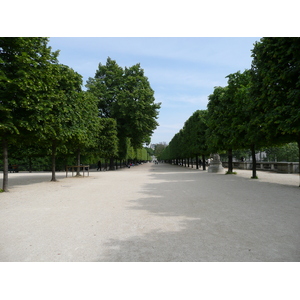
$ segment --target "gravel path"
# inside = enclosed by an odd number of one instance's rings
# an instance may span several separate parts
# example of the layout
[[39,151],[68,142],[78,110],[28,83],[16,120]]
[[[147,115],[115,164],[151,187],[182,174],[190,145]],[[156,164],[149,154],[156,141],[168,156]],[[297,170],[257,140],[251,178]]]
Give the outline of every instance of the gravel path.
[[90,177],[78,178],[65,178],[65,173],[57,173],[58,182],[50,182],[50,173],[23,173],[9,174],[10,193],[0,193],[0,261],[32,262],[59,261],[95,262],[100,261],[114,262],[171,261],[197,262],[206,261],[250,262],[255,261],[300,261],[300,192],[298,175],[258,172],[259,180],[250,179],[251,171],[237,170],[238,175],[214,174],[199,170],[163,164],[147,164],[109,172],[90,172]]

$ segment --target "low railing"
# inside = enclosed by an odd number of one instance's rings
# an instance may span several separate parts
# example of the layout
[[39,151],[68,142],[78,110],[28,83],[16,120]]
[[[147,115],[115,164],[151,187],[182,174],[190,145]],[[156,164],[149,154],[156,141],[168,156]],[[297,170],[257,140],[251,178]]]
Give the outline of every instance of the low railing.
[[[280,173],[299,173],[299,163],[297,162],[257,162],[256,165],[256,170],[272,171]],[[252,162],[233,162],[233,168],[236,169],[242,169],[251,170],[252,168]],[[222,162],[223,167],[226,168],[228,167],[228,162]]]

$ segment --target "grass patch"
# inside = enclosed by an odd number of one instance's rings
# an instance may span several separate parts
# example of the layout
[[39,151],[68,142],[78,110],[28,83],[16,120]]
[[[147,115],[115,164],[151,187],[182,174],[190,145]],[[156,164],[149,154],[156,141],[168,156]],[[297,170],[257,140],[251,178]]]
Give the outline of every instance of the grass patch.
[[0,188],[0,193],[4,192],[4,190]]
[[258,179],[258,177],[256,176],[252,177],[250,178],[252,179]]
[[231,174],[236,175],[238,173],[236,172],[232,172],[228,171],[227,170],[226,175],[230,175]]

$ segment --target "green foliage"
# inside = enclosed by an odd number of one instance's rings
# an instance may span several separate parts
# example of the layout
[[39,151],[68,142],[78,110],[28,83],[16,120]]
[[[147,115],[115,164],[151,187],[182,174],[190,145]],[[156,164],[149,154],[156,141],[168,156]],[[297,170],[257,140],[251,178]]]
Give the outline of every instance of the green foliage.
[[118,155],[118,147],[117,128],[117,124],[115,119],[109,118],[99,118],[102,127],[100,131],[98,131],[97,152],[100,158],[101,157],[107,159],[112,157],[116,158]]
[[55,181],[55,159],[57,152],[57,147],[65,145],[75,145],[76,149],[80,149],[83,145],[88,146],[90,143],[89,135],[90,135],[94,126],[90,126],[89,117],[92,117],[92,122],[96,122],[95,117],[92,116],[93,112],[96,117],[95,111],[97,106],[91,106],[91,102],[89,98],[85,96],[81,90],[82,80],[82,76],[77,73],[72,69],[67,66],[60,64],[53,64],[49,70],[50,74],[52,74],[54,79],[49,85],[52,89],[50,93],[44,94],[44,103],[43,110],[39,110],[32,120],[36,130],[35,135],[40,142],[52,149],[52,181]]
[[255,108],[260,110],[263,116],[263,124],[261,124],[266,133],[266,137],[270,138],[277,137],[284,138],[285,142],[290,142],[295,141],[300,142],[300,112],[299,108],[300,92],[300,37],[291,38],[277,37],[275,38],[262,38],[261,41],[256,43],[252,52],[253,61],[251,70],[252,80],[252,94],[256,97]]
[[94,78],[89,78],[86,85],[88,91],[96,97],[98,101],[99,116],[106,118],[114,118],[116,114],[117,105],[118,99],[119,94],[122,88],[123,82],[123,69],[117,65],[116,61],[112,60],[108,57],[106,65],[99,64],[99,65]]
[[207,111],[203,110],[197,110],[185,123],[183,128],[176,134],[174,136],[167,147],[165,147],[164,151],[160,154],[159,159],[169,160],[173,159],[177,159],[192,158],[201,155],[208,155],[208,150],[206,141],[207,119]]
[[52,72],[52,65],[57,62],[57,58],[58,52],[53,53],[50,47],[47,46],[48,38],[6,38],[0,37],[0,115],[1,120],[0,127],[0,138],[2,142],[4,155],[3,162],[3,188],[6,192],[8,184],[8,169],[7,148],[9,144],[26,143],[30,144],[37,140],[36,136],[44,129],[40,126],[41,117],[40,112],[46,112],[52,105],[44,95],[51,95],[55,82],[55,76]]
[[226,116],[226,111],[228,110],[226,104],[226,92],[228,88],[219,86],[214,88],[213,94],[208,96],[209,101],[207,106],[208,114],[208,118],[207,122],[208,128],[206,134],[207,143],[211,152],[213,153],[218,152],[222,149],[228,149],[227,141],[228,139],[226,135],[226,129],[230,123],[230,121]]
[[227,175],[235,175],[238,173],[236,172],[228,171],[224,174]]
[[50,141],[55,140],[63,142],[69,141],[75,134],[78,134],[78,122],[81,122],[81,112],[80,103],[82,100],[81,88],[82,80],[81,76],[70,68],[64,65],[56,64],[52,66],[51,71],[55,79],[55,80],[52,86],[53,90],[50,94],[44,94],[44,100],[45,104],[43,109],[36,116],[35,129],[40,129],[37,133],[39,139],[45,141]]
[[136,160],[139,161],[147,161],[151,159],[149,153],[148,155],[147,149],[143,147],[144,148],[140,148],[136,150]]
[[99,134],[102,130],[104,125],[101,124],[101,120],[98,116],[97,101],[92,95],[86,92],[79,92],[73,96],[73,102],[75,115],[74,118],[70,119],[69,123],[71,131],[71,136],[69,140],[67,145],[69,149],[76,149],[80,150],[81,154],[86,154],[90,153],[96,148],[98,144]]
[[197,110],[185,123],[183,129],[183,141],[186,146],[185,147],[186,153],[186,157],[194,157],[201,154],[205,155],[209,154],[206,141],[207,121],[207,110]]
[[261,141],[262,133],[259,126],[256,121],[259,114],[259,112],[252,109],[252,104],[253,100],[250,96],[249,91],[251,84],[250,70],[245,70],[243,73],[239,72],[234,73],[227,76],[228,80],[228,85],[225,87],[216,87],[213,94],[209,96],[208,111],[209,118],[208,121],[208,130],[207,134],[208,142],[213,153],[223,149],[241,149],[252,144],[256,144]]
[[154,150],[152,148],[148,147],[144,147],[149,155],[152,156],[154,155]]
[[151,87],[147,77],[144,76],[144,70],[140,68],[140,64],[137,64],[129,68],[125,68],[124,73],[124,84],[118,99],[119,103],[117,113],[118,118],[124,126],[122,129],[124,129],[124,135],[129,137],[134,148],[138,148],[142,146],[143,143],[149,143],[150,136],[151,136],[158,125],[156,120],[158,116],[158,109],[160,108],[160,104],[155,103],[154,92]]
[[163,152],[167,146],[168,145],[164,142],[156,144],[154,144],[154,151],[153,149],[151,153],[150,151],[151,155],[152,155],[156,156],[159,160],[160,158],[160,157]]
[[[112,60],[109,57],[105,65],[100,64],[94,78],[89,78],[86,85],[88,92],[94,95],[98,100],[99,115],[102,117],[115,119],[117,124],[117,134],[119,141],[119,150],[126,144],[126,138],[129,138],[132,146],[136,149],[142,147],[143,143],[150,143],[150,138],[155,128],[159,125],[156,121],[160,104],[154,103],[154,92],[150,86],[148,79],[144,75],[143,69],[141,69],[139,64],[123,69],[117,65],[116,61]],[[124,152],[119,154],[124,157]]]
[[297,143],[289,143],[281,146],[264,148],[263,150],[267,155],[266,160],[271,161],[281,161],[294,162],[298,161],[299,157],[299,155]]
[[[240,158],[247,159],[250,155],[251,157],[251,154],[250,149],[244,149],[240,148],[242,149],[237,149],[232,151],[232,154],[233,158],[234,158],[239,161],[242,159]],[[222,155],[219,152],[220,156]]]
[[1,66],[0,73],[0,114],[1,120],[0,133],[0,137],[8,139],[12,142],[16,142],[17,138],[22,137],[21,133],[28,134],[36,129],[36,123],[32,120],[36,119],[39,112],[45,109],[44,94],[51,92],[51,83],[54,79],[52,74],[49,71],[51,64],[57,62],[57,58],[58,52],[51,52],[51,47],[47,46],[48,38],[1,38],[0,40],[0,62]]

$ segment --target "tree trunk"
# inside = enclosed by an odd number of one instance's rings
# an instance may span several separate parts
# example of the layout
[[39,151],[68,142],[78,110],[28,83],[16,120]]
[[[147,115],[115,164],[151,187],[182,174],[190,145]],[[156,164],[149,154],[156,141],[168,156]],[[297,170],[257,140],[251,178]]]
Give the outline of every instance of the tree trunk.
[[188,157],[187,161],[188,159],[188,167],[190,167],[190,162]]
[[53,141],[52,144],[52,176],[51,181],[57,181],[56,178],[55,170],[56,168],[56,141]]
[[3,187],[2,187],[4,192],[8,192],[8,145],[7,140],[4,139],[2,143],[3,149]]
[[299,177],[299,188],[300,186],[300,135],[297,141],[299,153],[298,161],[299,161],[298,167]]
[[257,179],[258,178],[256,172],[256,160],[255,149],[255,145],[253,145],[255,144],[251,145],[251,149],[252,161],[252,177],[250,178],[255,179]]
[[29,173],[32,173],[32,158],[30,155],[29,160]]
[[233,171],[233,160],[232,149],[229,149],[228,152],[228,172],[230,175]]
[[196,157],[196,169],[199,169],[199,159],[197,154]]
[[203,171],[204,170],[206,170],[206,164],[205,159],[205,155],[202,155]]
[[115,161],[114,163],[114,158],[110,158],[110,163],[109,170],[115,170],[115,164],[114,166]]
[[78,168],[77,166],[77,171],[76,176],[81,176],[80,173],[80,149],[77,149],[77,164]]

